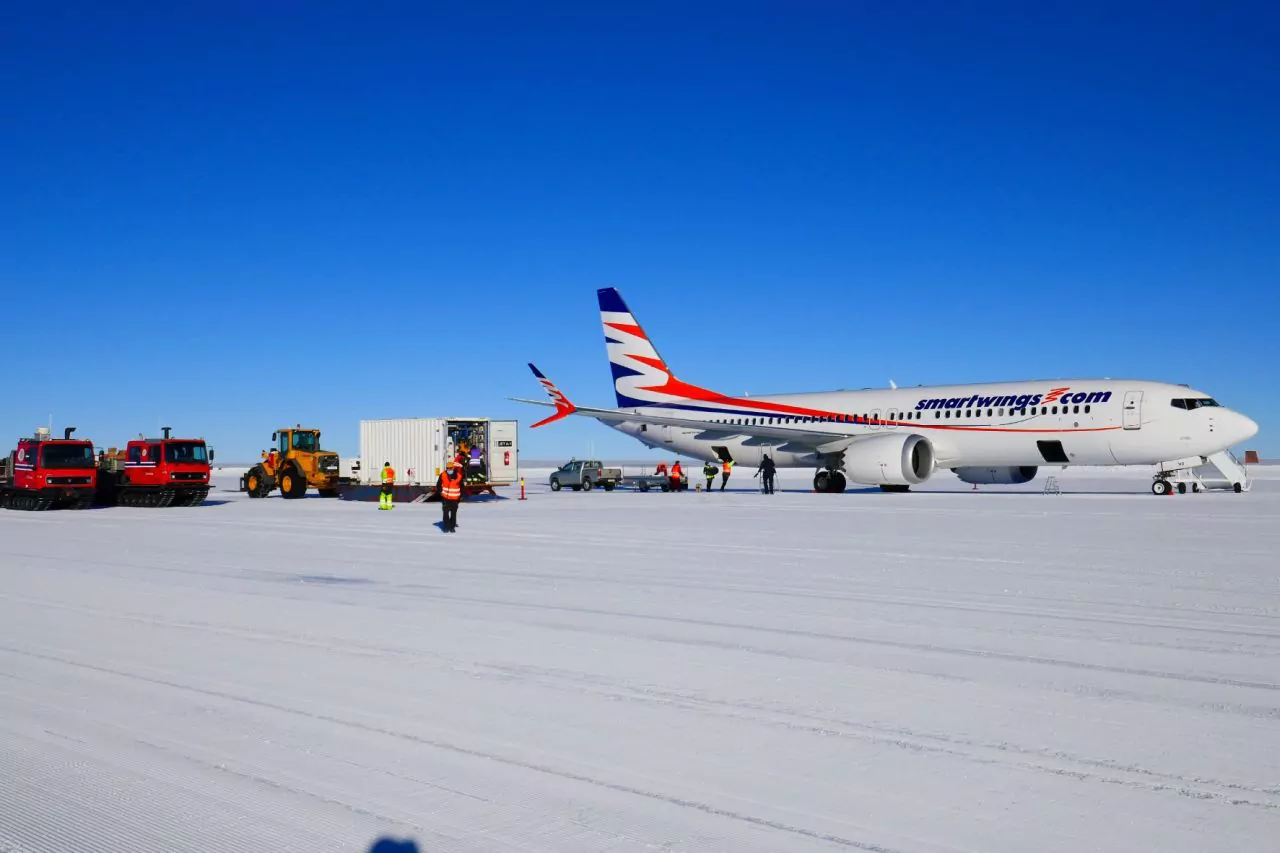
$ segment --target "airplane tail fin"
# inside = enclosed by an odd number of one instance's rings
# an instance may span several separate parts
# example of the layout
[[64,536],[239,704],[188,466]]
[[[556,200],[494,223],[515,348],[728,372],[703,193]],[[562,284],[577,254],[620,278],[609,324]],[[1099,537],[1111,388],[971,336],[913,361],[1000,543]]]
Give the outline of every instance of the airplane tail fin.
[[542,385],[556,408],[556,413],[534,424],[529,428],[536,428],[557,421],[574,413],[578,409],[558,388],[554,383],[550,380],[533,364],[529,363],[528,365],[535,376]]
[[722,399],[722,395],[682,382],[675,377],[615,288],[598,289],[598,301],[608,354],[615,385],[618,407],[625,408],[666,405],[672,402],[692,400],[705,401]]

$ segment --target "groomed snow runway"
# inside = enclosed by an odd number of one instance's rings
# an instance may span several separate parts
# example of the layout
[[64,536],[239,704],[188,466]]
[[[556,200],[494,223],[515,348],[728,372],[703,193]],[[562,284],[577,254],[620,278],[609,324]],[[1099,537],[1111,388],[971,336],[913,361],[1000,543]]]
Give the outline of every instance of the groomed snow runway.
[[922,494],[760,495],[740,468],[727,494],[547,493],[529,471],[530,498],[462,506],[457,535],[441,534],[434,504],[377,512],[375,505],[317,499],[248,501],[224,478],[204,508],[0,514],[0,851],[365,851],[378,836],[415,840],[423,851],[838,851],[1015,853],[1280,850],[1280,471],[1261,469],[1253,493],[1152,497],[1147,472],[1064,476],[1062,496],[1040,495],[1044,473],[1028,487],[970,489],[946,474]]

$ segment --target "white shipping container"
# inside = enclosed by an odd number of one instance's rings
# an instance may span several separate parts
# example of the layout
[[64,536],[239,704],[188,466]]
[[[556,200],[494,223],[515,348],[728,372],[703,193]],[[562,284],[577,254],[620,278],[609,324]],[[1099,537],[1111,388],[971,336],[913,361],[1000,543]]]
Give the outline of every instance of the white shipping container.
[[390,462],[397,474],[396,483],[432,486],[448,459],[454,457],[461,443],[473,444],[481,449],[481,467],[466,471],[469,478],[482,476],[486,482],[497,485],[510,485],[518,479],[518,443],[516,421],[492,421],[486,418],[410,418],[400,419],[362,420],[360,426],[361,483],[379,483],[383,463]]

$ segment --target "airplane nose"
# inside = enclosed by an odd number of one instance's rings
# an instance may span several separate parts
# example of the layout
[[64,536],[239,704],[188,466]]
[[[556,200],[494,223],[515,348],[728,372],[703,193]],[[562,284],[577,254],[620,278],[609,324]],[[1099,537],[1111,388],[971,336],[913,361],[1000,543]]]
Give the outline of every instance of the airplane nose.
[[1259,430],[1257,423],[1248,417],[1237,412],[1231,412],[1229,430],[1233,437],[1231,444],[1237,444],[1253,437]]

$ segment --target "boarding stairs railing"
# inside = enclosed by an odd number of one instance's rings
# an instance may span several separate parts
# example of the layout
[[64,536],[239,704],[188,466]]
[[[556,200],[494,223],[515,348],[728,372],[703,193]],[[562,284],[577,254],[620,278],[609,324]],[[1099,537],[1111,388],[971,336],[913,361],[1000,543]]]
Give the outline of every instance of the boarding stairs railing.
[[1236,492],[1248,492],[1251,488],[1252,480],[1245,465],[1228,450],[1223,450],[1206,457],[1206,464],[1197,469],[1197,473],[1206,483],[1206,488],[1228,488]]
[[1189,489],[1194,492],[1207,491],[1213,489],[1243,492],[1251,489],[1251,479],[1244,465],[1227,449],[1207,456],[1193,456],[1161,463],[1154,477],[1158,488],[1163,480],[1166,490],[1175,487],[1180,494]]

